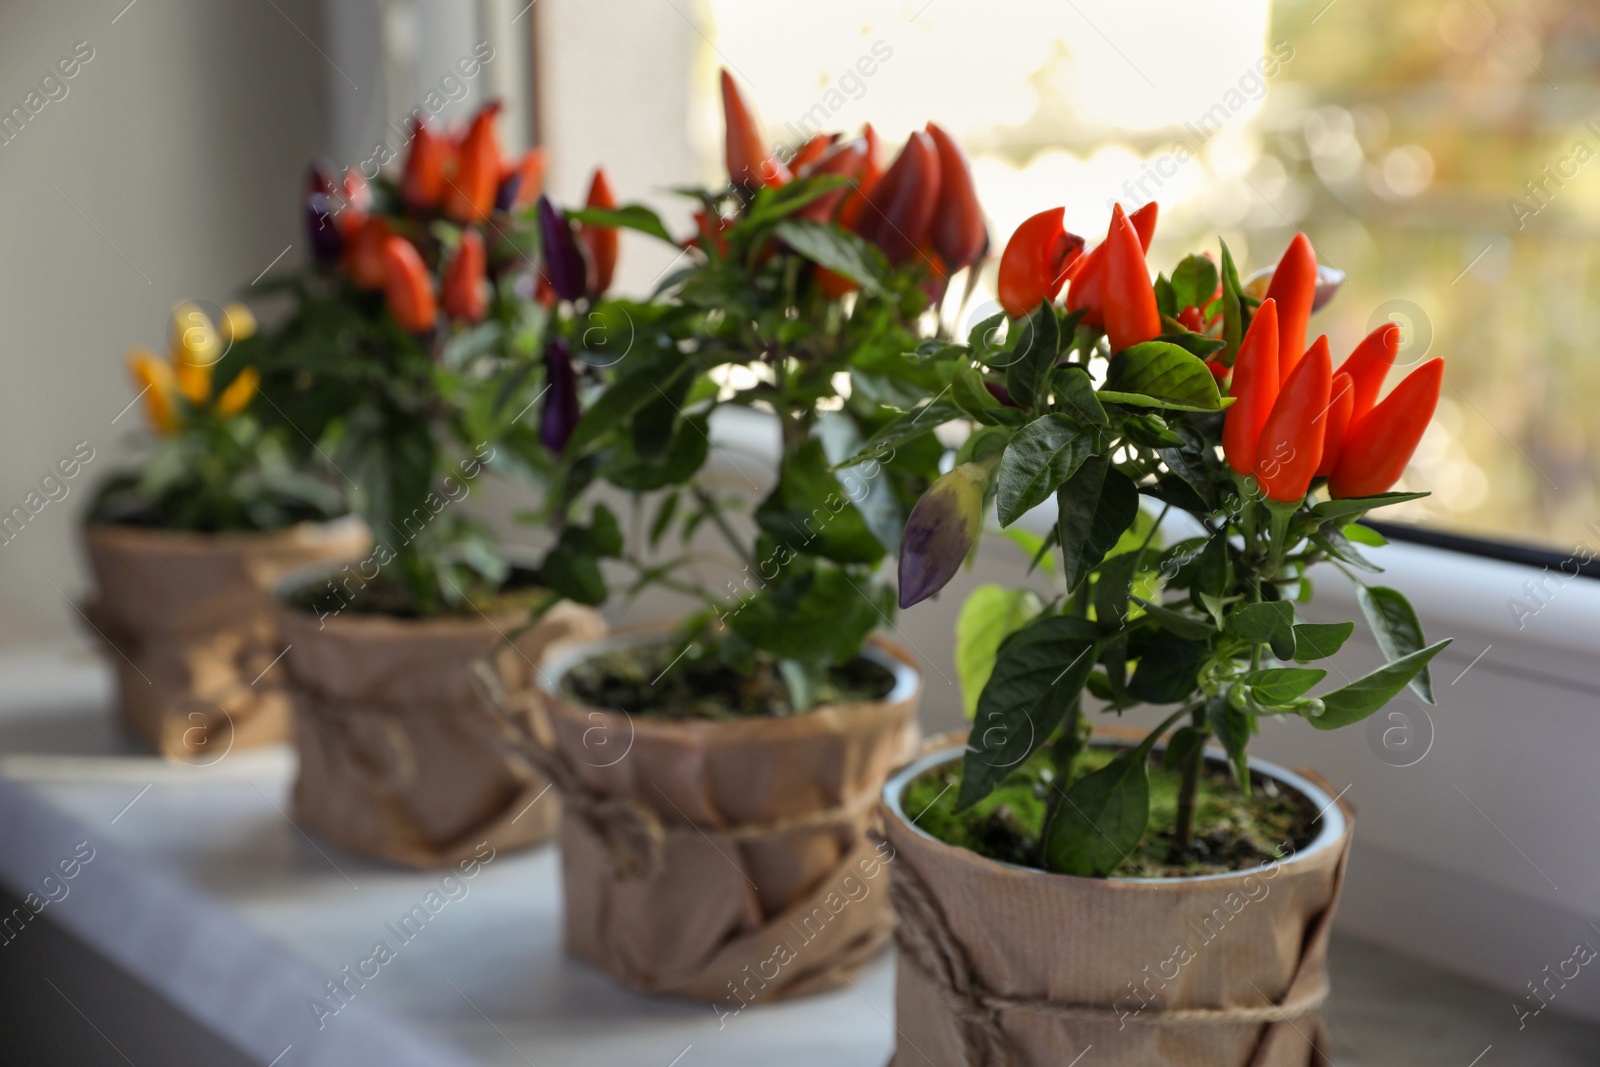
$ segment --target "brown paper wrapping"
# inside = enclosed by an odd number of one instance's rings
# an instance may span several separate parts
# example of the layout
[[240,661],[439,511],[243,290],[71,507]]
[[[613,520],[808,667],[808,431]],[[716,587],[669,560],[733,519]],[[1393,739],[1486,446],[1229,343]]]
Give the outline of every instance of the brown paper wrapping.
[[[573,788],[564,803],[561,840],[568,949],[633,989],[710,1001],[722,1012],[737,1012],[745,1005],[826,990],[844,984],[886,943],[891,925],[886,870],[866,832],[882,782],[915,742],[914,717],[922,689],[919,675],[879,702],[827,706],[785,718],[674,722],[593,709],[545,694],[558,757]],[[901,647],[879,640],[880,649],[914,671],[916,662]],[[629,819],[646,843],[628,847]]]
[[1327,1042],[1316,1008],[1327,992],[1326,948],[1349,847],[1351,822],[1345,811],[1342,830],[1269,868],[1201,879],[1153,881],[1087,879],[1026,870],[989,860],[929,837],[886,804],[885,835],[891,847],[897,916],[897,1049],[890,1067],[1061,1067],[1091,1048],[1096,1067],[1325,1067]]
[[286,571],[322,560],[357,559],[370,542],[366,530],[357,519],[305,524],[267,533],[204,534],[92,523],[84,528],[85,546],[97,593],[83,609],[117,672],[117,715],[127,730],[165,756],[200,763],[214,763],[229,751],[288,739],[292,721],[281,662],[274,663],[286,644],[278,636],[269,589]]
[[324,619],[286,606],[279,607],[280,626],[293,647],[286,659],[294,702],[299,772],[292,795],[297,824],[352,852],[418,868],[443,868],[471,855],[482,841],[501,851],[538,844],[554,835],[559,805],[546,779],[498,745],[494,736],[500,724],[484,706],[471,680],[472,665],[488,657],[507,692],[527,692],[546,651],[604,635],[605,623],[593,609],[561,601],[505,648],[502,641],[526,621],[526,612],[502,616],[410,619],[348,613]]

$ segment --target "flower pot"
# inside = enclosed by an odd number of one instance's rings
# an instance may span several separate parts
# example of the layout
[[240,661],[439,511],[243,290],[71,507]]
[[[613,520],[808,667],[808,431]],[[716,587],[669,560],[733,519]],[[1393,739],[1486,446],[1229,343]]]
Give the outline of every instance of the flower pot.
[[960,746],[929,754],[900,770],[884,789],[885,835],[894,852],[891,864],[897,923],[897,1051],[891,1067],[930,1063],[937,1067],[1038,1067],[1071,1063],[1093,1046],[1092,1061],[1100,1067],[1301,1067],[1326,1064],[1326,1044],[1317,1010],[1327,991],[1325,953],[1351,837],[1351,819],[1324,790],[1300,776],[1252,758],[1253,771],[1305,796],[1321,813],[1314,841],[1270,864],[1243,871],[1184,878],[1079,878],[998,862],[937,840],[914,825],[899,804],[908,783],[928,769],[962,757]]
[[278,614],[283,633],[293,646],[286,658],[293,704],[299,770],[292,794],[296,825],[352,852],[417,868],[443,868],[473,854],[484,841],[500,852],[549,840],[558,822],[555,796],[541,797],[550,784],[502,746],[495,735],[501,724],[483,703],[472,677],[473,666],[488,657],[500,682],[509,692],[526,691],[543,655],[566,642],[591,640],[605,632],[605,623],[593,609],[562,601],[526,630],[527,611],[420,618],[344,612],[322,618],[284,602],[284,594],[327,575],[294,575],[280,587]]
[[659,634],[624,634],[569,651],[548,661],[540,692],[550,716],[555,745],[544,753],[563,792],[562,856],[567,949],[634,990],[711,1001],[722,1016],[738,1012],[746,1004],[821,991],[846,983],[887,941],[891,920],[883,865],[867,832],[882,781],[908,754],[922,685],[914,659],[896,644],[876,638],[863,653],[894,673],[893,689],[879,701],[825,705],[791,716],[678,721],[583,706],[561,687],[565,673],[577,662],[613,648],[662,640]]
[[127,730],[164,756],[200,763],[214,763],[232,750],[287,740],[291,721],[279,658],[285,644],[277,632],[269,589],[285,572],[316,561],[355,558],[365,550],[370,537],[360,520],[348,518],[326,523],[303,523],[273,532],[207,534],[98,523],[87,524],[82,535],[97,592],[82,611],[102,641],[117,672],[117,715]]

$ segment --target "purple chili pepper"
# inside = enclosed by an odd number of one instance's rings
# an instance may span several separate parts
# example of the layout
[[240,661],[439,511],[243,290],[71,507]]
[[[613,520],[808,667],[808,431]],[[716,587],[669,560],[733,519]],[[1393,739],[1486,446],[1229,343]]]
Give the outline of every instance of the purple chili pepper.
[[569,346],[563,338],[553,337],[546,347],[544,357],[547,382],[539,432],[541,442],[554,454],[561,455],[574,432],[579,418],[576,375]]
[[550,202],[547,197],[541,195],[538,201],[538,212],[545,274],[557,296],[564,300],[573,301],[584,295],[586,289],[587,265],[581,246],[568,221]]
[[516,199],[522,183],[522,176],[520,171],[514,171],[501,181],[497,189],[495,201],[495,210],[502,212],[510,211]]

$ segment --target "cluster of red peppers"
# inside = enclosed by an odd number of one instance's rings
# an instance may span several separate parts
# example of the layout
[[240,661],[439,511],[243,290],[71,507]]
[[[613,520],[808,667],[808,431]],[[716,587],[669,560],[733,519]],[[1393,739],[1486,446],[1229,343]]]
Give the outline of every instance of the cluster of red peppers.
[[[1388,491],[1401,476],[1433,415],[1442,385],[1443,360],[1431,360],[1399,384],[1380,404],[1376,399],[1401,343],[1398,325],[1384,324],[1367,337],[1335,372],[1326,336],[1306,347],[1309,317],[1330,298],[1342,275],[1319,268],[1309,240],[1297,234],[1266,282],[1265,293],[1230,368],[1215,359],[1207,364],[1234,401],[1225,414],[1223,441],[1225,458],[1236,474],[1254,476],[1268,500],[1288,503],[1303,500],[1315,478],[1326,478],[1333,497],[1365,497]],[[1083,311],[1082,322],[1104,329],[1113,354],[1167,334],[1144,255],[1154,234],[1158,208],[1153,201],[1128,216],[1116,205],[1105,241],[1086,253],[1083,239],[1065,230],[1063,207],[1040,212],[1021,224],[1002,253],[997,293],[1007,315],[1020,319],[1067,287],[1066,310]],[[1207,306],[1178,309],[1176,325],[1200,334],[1220,329],[1220,288]]]
[[[472,325],[487,318],[496,272],[524,264],[516,253],[491,258],[485,231],[504,229],[504,220],[536,208],[543,260],[534,294],[544,303],[598,296],[610,286],[617,258],[617,231],[592,225],[575,229],[542,193],[544,163],[541,149],[531,149],[515,160],[504,157],[496,128],[501,105],[493,101],[480,109],[462,131],[438,132],[420,119],[414,121],[407,157],[393,196],[375,197],[372,188],[355,170],[345,172],[338,194],[328,170],[313,166],[305,188],[306,222],[316,260],[337,267],[359,288],[384,292],[390,313],[409,333],[430,334],[439,326],[440,312],[451,322]],[[604,173],[596,170],[586,206],[611,208],[617,203]],[[440,219],[457,225],[460,236],[452,251],[430,233],[430,225]]]
[[1267,499],[1285,503],[1302,501],[1315,478],[1326,478],[1333,498],[1366,498],[1389,490],[1401,476],[1432,418],[1442,387],[1443,359],[1430,360],[1398,384],[1380,404],[1378,394],[1398,352],[1402,334],[1397,324],[1385,323],[1367,336],[1335,371],[1325,334],[1306,347],[1309,317],[1317,306],[1318,269],[1311,243],[1301,233],[1292,240],[1271,277],[1266,294],[1242,340],[1232,371],[1229,393],[1235,400],[1225,414],[1223,445],[1227,464],[1239,475],[1253,475]]
[[[919,257],[940,283],[956,272],[979,263],[988,251],[989,240],[983,212],[975,193],[969,163],[952,138],[933,122],[913,133],[886,169],[880,164],[878,136],[869,123],[859,137],[846,140],[838,133],[818,133],[796,149],[787,162],[766,143],[756,116],[727,70],[720,75],[725,124],[725,156],[730,182],[739,189],[778,188],[798,178],[836,175],[848,183],[813,200],[795,214],[799,218],[817,222],[833,221],[877,247],[892,265],[899,266]],[[852,281],[819,268],[819,283],[827,295],[838,298],[855,287]],[[703,239],[715,240],[719,222],[702,213],[697,216]]]

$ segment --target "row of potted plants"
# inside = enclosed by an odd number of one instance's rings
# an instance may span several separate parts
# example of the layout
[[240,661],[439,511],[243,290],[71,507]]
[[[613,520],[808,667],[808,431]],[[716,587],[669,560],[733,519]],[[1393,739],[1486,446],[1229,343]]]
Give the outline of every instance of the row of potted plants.
[[[1378,400],[1397,348],[1393,329],[1377,330],[1335,371],[1325,337],[1306,345],[1309,319],[1338,286],[1300,235],[1273,269],[1242,283],[1229,253],[1190,255],[1153,280],[1146,260],[1158,209],[1122,214],[1092,249],[1050,208],[1019,226],[997,263],[1000,315],[952,337],[990,250],[985,220],[961,149],[932,123],[883,162],[874,130],[774,149],[729,75],[722,75],[728,184],[687,192],[698,210],[683,265],[642,300],[610,295],[619,228],[680,244],[653,210],[617,203],[599,171],[583,208],[563,212],[539,193],[540,157],[501,158],[492,105],[456,134],[418,127],[402,174],[370,183],[313,172],[305,197],[317,262],[284,285],[293,311],[253,336],[239,311],[175,339],[177,367],[139,358],[151,426],[165,438],[142,474],[107,486],[89,527],[105,630],[136,675],[160,646],[188,665],[152,703],[124,671],[122,707],[132,722],[177,723],[197,698],[235,721],[242,678],[261,655],[283,655],[243,689],[293,695],[298,822],[352,851],[419,866],[447,863],[487,838],[500,848],[537,842],[560,824],[568,948],[633,988],[712,1001],[721,1011],[843,984],[897,931],[901,1054],[954,1063],[1056,1062],[1093,1044],[1130,1063],[1311,1063],[1325,952],[1351,821],[1314,782],[1250,760],[1246,747],[1262,716],[1296,716],[1323,730],[1358,722],[1408,685],[1431,701],[1426,663],[1438,653],[1397,591],[1362,583],[1358,595],[1388,665],[1330,686],[1323,666],[1354,628],[1300,620],[1314,565],[1367,573],[1365,512],[1416,495],[1392,492],[1432,413],[1442,364],[1425,364]],[[1045,538],[1009,531],[1032,551],[1039,581],[1024,588],[981,587],[962,609],[956,656],[975,722],[966,741],[917,754],[917,662],[892,638],[894,614],[935,595],[976,550],[991,505],[1002,528],[1053,499],[1058,515]],[[271,565],[186,571],[218,593],[206,626],[151,642],[146,621],[110,608],[171,577],[171,563],[95,548],[140,526],[159,543],[232,560],[279,545]],[[551,545],[539,559],[512,559],[463,503],[488,475],[536,484]],[[759,412],[778,444],[766,485],[717,474],[717,423],[736,409]],[[654,585],[698,604],[678,625],[605,637],[596,608]],[[1094,733],[1089,712],[1169,705],[1163,723],[1142,735]],[[713,589],[700,576],[710,537],[737,576]],[[197,666],[226,637],[227,685]],[[145,735],[210,740],[165,724]],[[285,577],[285,563],[342,556]],[[633,509],[629,538],[608,500]]]

